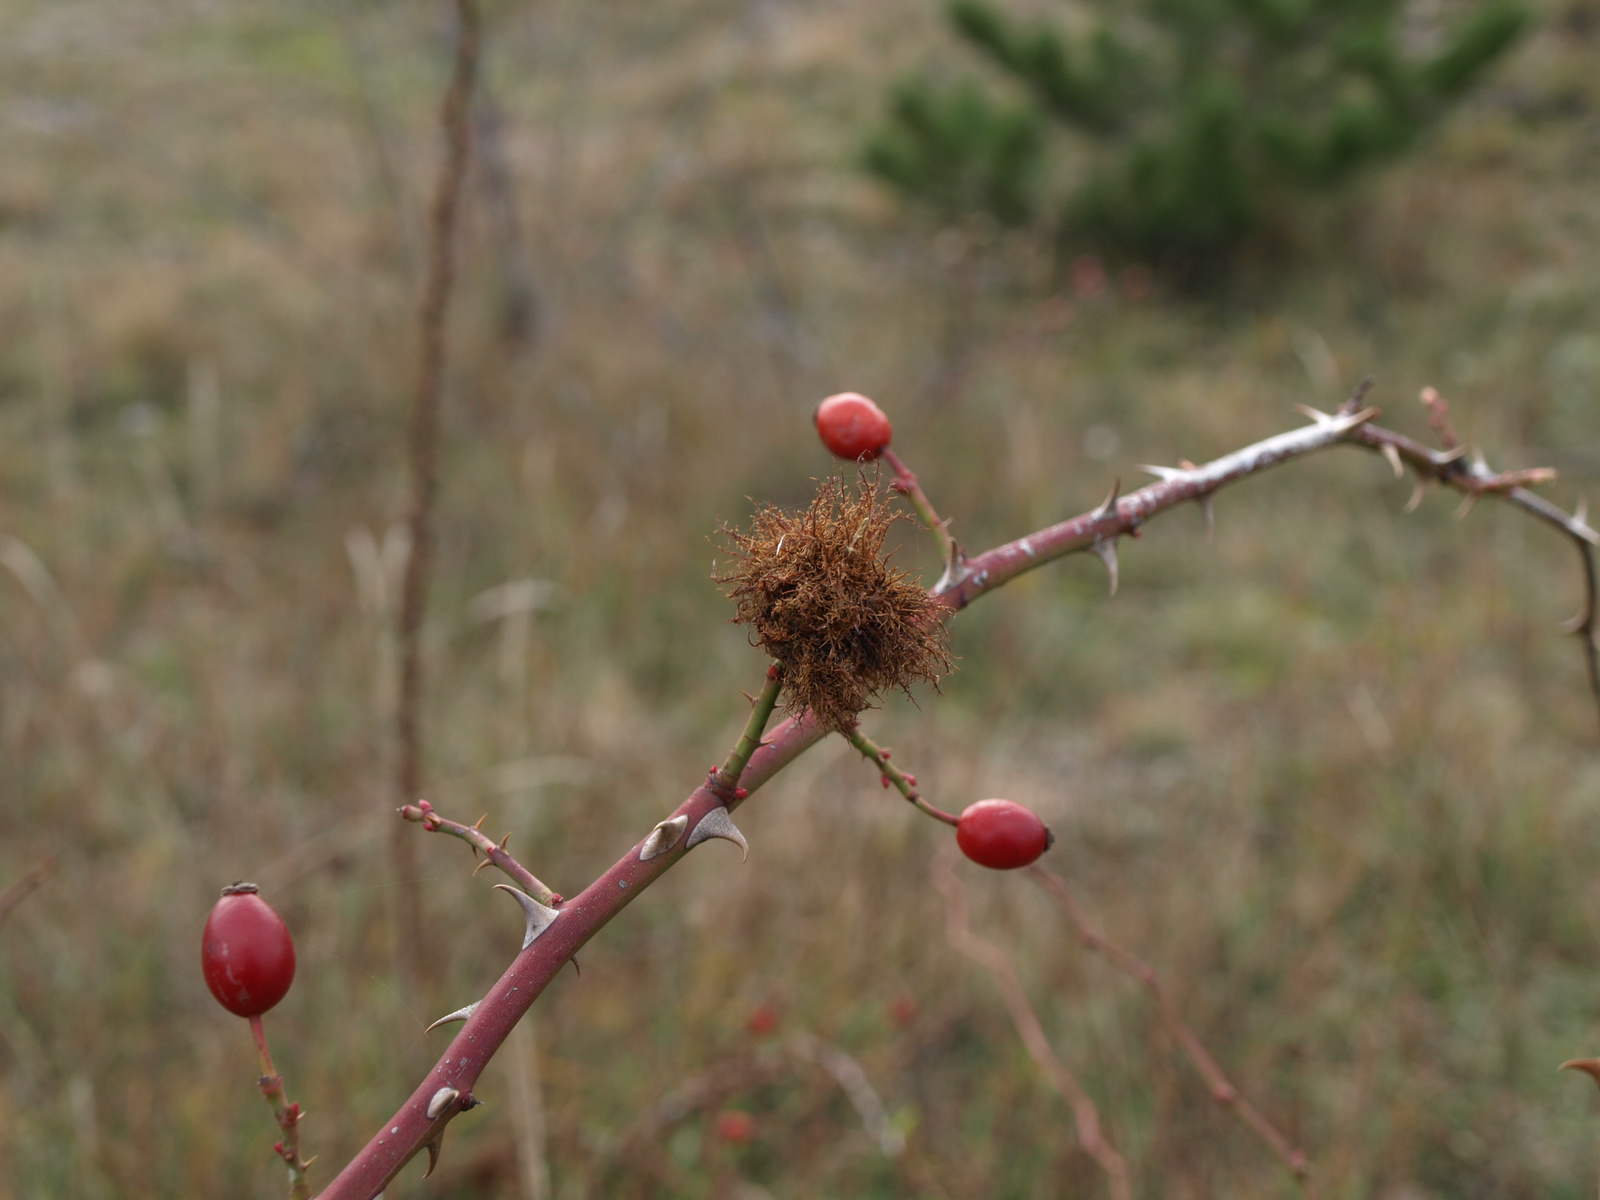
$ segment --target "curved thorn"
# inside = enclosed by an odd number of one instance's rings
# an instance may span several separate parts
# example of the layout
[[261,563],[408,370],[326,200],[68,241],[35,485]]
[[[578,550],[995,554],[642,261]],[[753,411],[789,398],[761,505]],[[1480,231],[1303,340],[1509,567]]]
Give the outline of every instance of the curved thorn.
[[1582,526],[1587,526],[1588,506],[1587,496],[1580,495],[1574,514],[1574,520],[1577,525]]
[[1591,622],[1592,614],[1587,610],[1559,623],[1558,628],[1561,633],[1567,635],[1579,635],[1587,632]]
[[1402,479],[1404,475],[1404,468],[1398,451],[1393,444],[1385,442],[1381,447],[1381,453],[1391,467],[1396,479]]
[[425,1179],[431,1176],[436,1166],[442,1147],[443,1130],[439,1135],[425,1145],[429,1156],[428,1167],[423,1177]]
[[1600,1058],[1571,1059],[1562,1063],[1558,1069],[1563,1070],[1578,1070],[1587,1073],[1600,1087]]
[[458,1098],[459,1092],[454,1088],[447,1085],[437,1090],[432,1097],[427,1107],[426,1114],[429,1120],[436,1119],[451,1104]]
[[710,838],[721,838],[732,842],[740,847],[742,852],[742,861],[746,861],[748,856],[748,844],[743,834],[734,824],[725,806],[718,806],[705,814],[696,825],[690,835],[686,844],[686,849],[691,849]]
[[1113,596],[1117,594],[1119,579],[1118,560],[1115,545],[1116,538],[1105,541],[1098,541],[1089,548],[1101,560],[1108,572],[1110,580],[1110,589],[1109,594]]
[[1100,506],[1095,509],[1091,515],[1093,520],[1097,521],[1114,513],[1116,503],[1120,494],[1120,477],[1116,477],[1107,496]]
[[1462,445],[1444,451],[1436,452],[1433,460],[1436,465],[1443,466],[1456,462],[1468,455],[1470,451],[1469,447]]
[[1403,511],[1408,514],[1415,512],[1422,500],[1424,491],[1424,483],[1420,477],[1415,482],[1413,492]]
[[1331,415],[1308,405],[1297,403],[1290,406],[1296,411],[1309,418],[1318,426],[1326,426],[1335,422],[1335,418]]
[[1455,515],[1458,520],[1463,519],[1471,512],[1477,501],[1478,497],[1478,492],[1468,492],[1462,502],[1457,509]]
[[687,826],[688,814],[680,814],[656,824],[641,847],[638,858],[642,861],[647,861],[667,852],[677,844]]
[[464,1021],[471,1017],[480,1002],[474,1002],[440,1018],[426,1028],[425,1032],[430,1032],[443,1025],[458,1021]]
[[1480,446],[1474,445],[1471,449],[1471,466],[1474,473],[1489,474],[1490,471],[1485,457]]
[[519,889],[507,884],[495,884],[495,889],[507,891],[517,902],[524,912],[526,920],[526,929],[522,949],[525,950],[559,916],[559,912],[539,903]]
[[1214,531],[1214,510],[1211,494],[1206,494],[1198,499],[1204,514],[1206,529],[1206,541],[1208,545],[1212,543]]

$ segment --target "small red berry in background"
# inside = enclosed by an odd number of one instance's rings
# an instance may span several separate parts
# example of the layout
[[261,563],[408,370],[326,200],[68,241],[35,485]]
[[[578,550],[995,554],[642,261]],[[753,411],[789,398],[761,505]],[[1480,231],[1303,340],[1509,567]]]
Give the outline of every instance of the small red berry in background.
[[743,1145],[753,1141],[756,1135],[756,1127],[754,1119],[750,1114],[736,1110],[727,1110],[718,1114],[714,1126],[715,1134],[720,1140],[736,1145]]
[[957,828],[957,845],[969,859],[981,865],[995,869],[1011,869],[1029,865],[1038,859],[1053,843],[1053,837],[1036,813],[1024,806],[1006,799],[985,799],[968,806],[960,816]]
[[748,1016],[745,1024],[747,1032],[755,1036],[764,1036],[771,1033],[776,1027],[778,1023],[778,1014],[775,1008],[770,1004],[763,1003],[755,1007]]
[[908,993],[900,995],[893,1001],[890,1009],[893,1020],[897,1027],[904,1028],[913,1023],[918,1016],[919,1008],[916,997]]
[[220,1004],[238,1017],[258,1017],[275,1006],[288,991],[295,975],[296,961],[292,938],[283,920],[258,894],[255,884],[237,883],[225,888],[208,918],[203,932],[202,965],[206,983]]
[[829,451],[840,458],[859,462],[872,460],[891,442],[892,430],[889,420],[873,401],[857,393],[841,393],[826,398],[816,409],[815,420],[820,438]]

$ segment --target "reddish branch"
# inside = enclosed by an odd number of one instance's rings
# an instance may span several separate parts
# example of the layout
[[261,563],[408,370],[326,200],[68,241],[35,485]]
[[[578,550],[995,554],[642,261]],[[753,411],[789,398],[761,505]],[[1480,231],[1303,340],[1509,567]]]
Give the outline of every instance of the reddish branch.
[[1093,927],[1061,877],[1036,863],[1027,870],[1055,896],[1086,946],[1103,954],[1112,964],[1142,984],[1156,1002],[1164,1024],[1206,1082],[1214,1101],[1232,1110],[1308,1188],[1309,1162],[1304,1152],[1289,1141],[1252,1103],[1239,1092],[1186,1021],[1152,967]]
[[421,800],[418,805],[402,805],[398,811],[405,821],[421,823],[428,832],[443,832],[464,840],[472,851],[475,861],[481,851],[484,857],[474,873],[490,865],[497,867],[516,882],[524,891],[545,905],[558,905],[563,898],[546,886],[507,851],[509,833],[498,843],[480,830],[485,818],[470,826],[442,817],[427,800]]
[[967,891],[951,868],[952,849],[949,845],[935,858],[931,869],[933,881],[947,900],[947,939],[956,950],[983,965],[995,979],[1016,1028],[1031,1058],[1054,1089],[1065,1099],[1072,1110],[1079,1141],[1105,1172],[1114,1200],[1132,1200],[1132,1191],[1126,1162],[1102,1134],[1097,1107],[1077,1079],[1055,1053],[1027,996],[1012,960],[1003,950],[979,938],[970,930]]
[[[1600,538],[1580,517],[1571,516],[1517,485],[1501,492],[1486,485],[1504,477],[1370,424],[1375,410],[1356,411],[1360,394],[1336,415],[1316,414],[1312,425],[1276,436],[1194,468],[1159,468],[1160,482],[1123,497],[1113,494],[1097,509],[968,559],[958,555],[954,570],[934,589],[940,602],[955,610],[1042,563],[1082,550],[1101,552],[1113,564],[1116,539],[1136,533],[1150,518],[1186,502],[1205,502],[1222,486],[1333,445],[1351,444],[1398,457],[1420,477],[1465,491],[1498,495],[1565,533],[1583,553],[1588,600],[1577,629],[1585,634],[1593,686],[1600,701],[1600,675],[1596,674],[1593,641],[1596,596],[1592,549]],[[562,904],[559,919],[519,954],[474,1010],[454,1042],[412,1095],[321,1196],[323,1200],[372,1200],[415,1153],[437,1140],[461,1106],[448,1104],[428,1117],[429,1104],[446,1087],[464,1097],[511,1030],[566,961],[642,891],[684,857],[690,837],[679,837],[670,849],[646,860],[639,857],[650,832],[587,889]],[[753,753],[732,790],[723,776],[697,789],[672,813],[691,831],[716,808],[731,810],[826,734],[809,713],[780,722]]]
[[13,910],[34,891],[38,889],[57,869],[57,860],[52,856],[40,861],[27,871],[24,875],[0,892],[0,925],[3,925]]
[[[419,349],[410,428],[411,495],[407,517],[412,543],[404,572],[398,630],[401,660],[396,722],[398,758],[396,783],[401,801],[407,801],[421,792],[422,760],[420,717],[422,690],[421,635],[433,549],[432,511],[437,490],[440,401],[446,356],[446,321],[455,272],[454,246],[460,197],[471,154],[471,95],[478,67],[480,29],[476,0],[456,0],[457,37],[452,78],[442,101],[441,117],[447,149],[437,177],[430,211],[427,271],[418,314]],[[414,844],[401,827],[392,836],[391,846],[406,938],[421,939],[424,929],[420,900],[414,882]],[[412,944],[404,941],[399,949],[403,960]]]

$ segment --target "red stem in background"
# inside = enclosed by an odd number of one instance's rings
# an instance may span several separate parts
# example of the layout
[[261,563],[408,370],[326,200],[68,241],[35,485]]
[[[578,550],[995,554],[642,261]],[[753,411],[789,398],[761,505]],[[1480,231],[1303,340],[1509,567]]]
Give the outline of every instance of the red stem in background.
[[952,868],[953,848],[947,844],[930,866],[934,882],[947,900],[947,939],[956,950],[984,966],[995,979],[1014,1024],[1031,1058],[1054,1089],[1065,1099],[1072,1110],[1079,1142],[1104,1170],[1114,1200],[1132,1200],[1132,1189],[1125,1159],[1103,1136],[1097,1107],[1077,1079],[1055,1053],[1029,1000],[1010,956],[1000,948],[977,937],[970,929],[967,892]]
[[1054,895],[1087,948],[1101,952],[1112,964],[1139,982],[1156,1001],[1163,1022],[1207,1084],[1215,1101],[1233,1110],[1243,1124],[1252,1130],[1303,1184],[1308,1195],[1312,1194],[1309,1182],[1310,1165],[1305,1152],[1292,1144],[1250,1101],[1239,1092],[1186,1021],[1153,969],[1136,955],[1106,937],[1092,925],[1060,876],[1037,864],[1026,869]]
[[[565,962],[642,891],[684,857],[687,838],[681,838],[669,851],[641,862],[639,842],[581,894],[565,902],[556,921],[518,956],[478,1005],[448,1049],[414,1093],[321,1195],[321,1200],[372,1200],[416,1152],[436,1140],[461,1106],[452,1104],[428,1118],[426,1109],[443,1088],[454,1089],[463,1100],[509,1032]],[[1095,510],[958,563],[959,574],[942,581],[935,595],[953,611],[1046,561],[1104,545],[1136,530],[1151,517],[1188,501],[1203,501],[1223,485],[1330,446],[1349,443],[1380,451],[1387,445],[1419,475],[1469,492],[1499,477],[1368,423],[1373,411],[1317,415],[1313,425],[1281,434],[1195,468],[1161,470],[1163,481],[1119,499],[1114,495]],[[809,714],[782,721],[752,754],[738,784],[750,794],[826,734]],[[1583,522],[1521,488],[1498,494],[1565,532],[1582,552],[1587,568],[1586,634],[1593,629],[1595,588],[1592,551],[1600,536]],[[674,811],[690,830],[719,805],[735,810],[744,797],[702,785]],[[1593,639],[1585,636],[1593,672]]]
[[[419,348],[409,445],[412,490],[407,518],[411,539],[403,580],[398,634],[401,660],[396,719],[398,759],[396,785],[402,804],[420,795],[422,775],[422,737],[420,727],[422,695],[421,629],[425,612],[433,545],[432,511],[437,491],[440,401],[445,367],[447,314],[455,273],[454,246],[460,196],[470,159],[471,141],[470,103],[479,58],[480,30],[476,0],[456,0],[457,38],[452,78],[440,108],[447,150],[438,172],[430,213],[427,272],[418,315]],[[400,916],[396,952],[410,977],[420,978],[426,957],[421,948],[426,928],[417,884],[413,841],[402,826],[391,834],[391,855]]]

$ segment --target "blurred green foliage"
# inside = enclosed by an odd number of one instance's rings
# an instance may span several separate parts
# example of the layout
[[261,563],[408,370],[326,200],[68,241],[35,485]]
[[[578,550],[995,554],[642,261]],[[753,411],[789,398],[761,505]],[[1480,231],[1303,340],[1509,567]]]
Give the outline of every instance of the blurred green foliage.
[[[1374,164],[1403,154],[1522,34],[1530,15],[1516,0],[1486,0],[1427,49],[1407,50],[1400,0],[1148,0],[1134,8],[1103,4],[1091,27],[1072,36],[1044,20],[1025,26],[985,0],[952,0],[945,13],[952,29],[996,67],[1026,99],[1006,102],[970,78],[942,86],[918,75],[896,86],[885,122],[867,144],[867,169],[947,220],[981,211],[1004,225],[1019,225],[1058,204],[1060,235],[1069,243],[1155,263],[1193,283],[1223,275],[1234,251],[1310,194],[1334,190]],[[1039,194],[1050,145],[1041,134],[1046,119],[1077,136],[1065,203]]]

